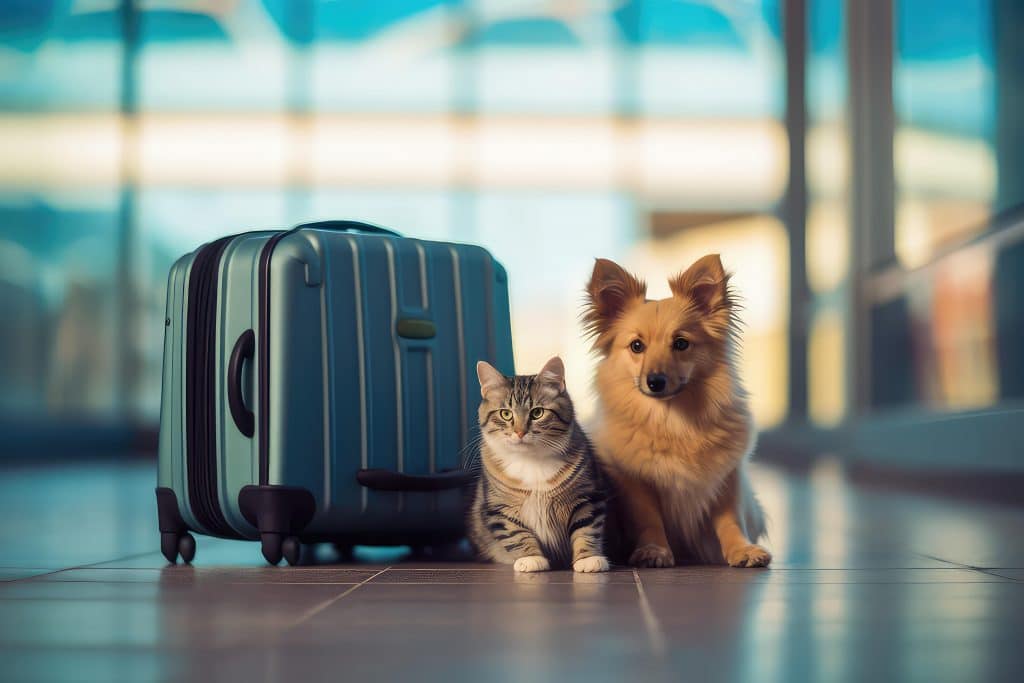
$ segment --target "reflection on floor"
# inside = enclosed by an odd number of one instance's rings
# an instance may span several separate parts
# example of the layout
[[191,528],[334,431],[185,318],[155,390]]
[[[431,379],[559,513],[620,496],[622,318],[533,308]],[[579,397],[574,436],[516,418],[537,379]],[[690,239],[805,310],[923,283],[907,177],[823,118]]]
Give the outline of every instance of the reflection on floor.
[[861,489],[847,483],[835,463],[824,462],[806,475],[759,467],[755,477],[769,515],[775,563],[769,570],[693,567],[635,572],[624,567],[606,575],[576,575],[566,572],[517,576],[503,566],[404,559],[396,552],[363,555],[363,562],[274,569],[262,565],[257,545],[201,538],[195,567],[166,567],[158,552],[151,464],[6,469],[0,475],[0,677],[10,681],[286,680],[606,680],[881,681],[885,680],[970,681],[1021,680],[1024,607],[1024,510]]

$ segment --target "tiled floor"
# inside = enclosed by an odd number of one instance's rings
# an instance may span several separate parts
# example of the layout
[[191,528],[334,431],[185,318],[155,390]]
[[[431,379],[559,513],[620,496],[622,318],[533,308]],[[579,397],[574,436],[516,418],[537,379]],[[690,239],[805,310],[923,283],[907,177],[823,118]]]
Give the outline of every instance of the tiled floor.
[[59,466],[0,470],[0,681],[189,681],[488,680],[889,681],[1024,681],[1024,509],[973,504],[862,489],[849,485],[836,465],[826,461],[805,475],[762,467],[755,472],[758,489],[771,518],[769,544],[777,559],[767,571],[700,567],[635,571],[623,567],[606,575],[541,574],[516,575],[508,568],[470,563],[411,560],[394,551],[365,554],[357,564],[331,564],[329,549],[322,548],[316,566],[265,568],[256,545],[200,538],[195,567],[165,567],[157,548],[151,464]]

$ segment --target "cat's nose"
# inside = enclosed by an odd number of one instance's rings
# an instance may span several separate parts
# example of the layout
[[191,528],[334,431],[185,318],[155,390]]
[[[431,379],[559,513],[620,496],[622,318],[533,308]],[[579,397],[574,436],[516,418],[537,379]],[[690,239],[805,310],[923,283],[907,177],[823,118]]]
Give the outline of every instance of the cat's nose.
[[664,391],[667,385],[667,377],[662,373],[648,373],[646,380],[646,385],[653,394],[658,394]]
[[515,435],[520,439],[524,438],[525,432],[526,431],[514,430]]

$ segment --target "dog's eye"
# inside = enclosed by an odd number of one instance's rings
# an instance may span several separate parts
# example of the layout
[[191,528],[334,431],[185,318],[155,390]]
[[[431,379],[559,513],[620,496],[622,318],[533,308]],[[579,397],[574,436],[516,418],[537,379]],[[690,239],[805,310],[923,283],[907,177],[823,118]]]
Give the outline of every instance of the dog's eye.
[[680,351],[685,350],[690,347],[690,342],[686,339],[682,337],[678,337],[673,340],[672,349]]
[[631,342],[629,347],[632,352],[636,354],[642,353],[646,349],[644,344],[640,339],[636,339]]
[[540,407],[532,409],[530,413],[531,418],[535,420],[540,418],[545,414],[545,409]]
[[507,409],[501,409],[499,412],[499,416],[506,421],[511,421],[513,416],[512,411]]

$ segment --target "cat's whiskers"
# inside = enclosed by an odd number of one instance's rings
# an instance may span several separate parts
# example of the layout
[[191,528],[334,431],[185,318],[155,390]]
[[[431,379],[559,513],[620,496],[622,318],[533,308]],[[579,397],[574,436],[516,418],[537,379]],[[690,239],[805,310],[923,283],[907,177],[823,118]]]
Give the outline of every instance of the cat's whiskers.
[[475,472],[479,471],[481,465],[480,450],[484,440],[484,436],[482,432],[474,432],[467,441],[465,445],[459,450],[459,460],[462,464],[462,468]]

